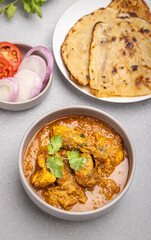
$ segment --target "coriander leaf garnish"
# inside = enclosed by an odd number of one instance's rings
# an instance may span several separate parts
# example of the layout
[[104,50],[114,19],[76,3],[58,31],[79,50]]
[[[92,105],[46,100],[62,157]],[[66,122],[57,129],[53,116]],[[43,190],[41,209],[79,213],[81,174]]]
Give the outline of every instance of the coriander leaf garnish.
[[77,171],[78,170],[80,170],[87,161],[87,157],[86,156],[79,158],[79,151],[77,150],[73,151],[67,151],[68,159],[69,159],[69,163],[71,168]]
[[63,171],[61,167],[62,165],[63,167],[63,163],[60,157],[56,156],[52,157],[48,157],[46,164],[47,168],[50,169],[51,173],[57,177],[57,178],[61,178],[63,175]]
[[48,144],[48,154],[52,156],[50,156],[48,157],[46,163],[47,168],[50,169],[51,173],[55,175],[57,178],[61,178],[63,175],[63,171],[61,167],[63,166],[63,161],[60,159],[68,159],[69,161],[70,167],[75,170],[80,170],[87,161],[87,157],[85,156],[80,158],[79,156],[80,154],[78,150],[72,151],[67,151],[67,154],[68,158],[63,158],[57,155],[57,153],[60,149],[62,146],[63,140],[62,135],[56,135],[55,137],[51,137],[51,142],[52,143]]
[[16,7],[14,4],[12,4],[6,9],[7,17],[9,18],[13,17],[15,13],[17,8]]
[[63,163],[60,157],[56,155],[55,154],[59,151],[62,146],[62,141],[63,143],[62,136],[60,135],[56,135],[55,137],[51,137],[51,142],[52,143],[48,144],[48,154],[53,155],[49,157],[48,158],[46,164],[47,168],[50,169],[51,173],[55,175],[57,178],[61,178],[63,175],[63,171],[61,167],[62,165],[63,167]]
[[[11,3],[4,6],[5,7],[0,8],[0,15],[4,12],[6,12],[8,18],[9,18],[13,17],[15,12],[17,8],[20,4],[21,1],[23,5],[25,11],[29,13],[34,14],[36,13],[40,18],[42,18],[42,14],[41,9],[44,2],[47,2],[47,0],[24,0],[20,1],[18,0],[14,0],[16,1],[11,1]],[[0,0],[0,4],[4,4],[4,0]]]
[[51,144],[48,144],[48,154],[55,154],[59,151],[62,146],[62,144],[63,140],[61,135],[56,135],[55,137],[51,137]]
[[[16,0],[11,3],[5,6],[0,9],[0,15],[4,12],[6,12],[8,18],[9,18],[13,17],[16,11],[16,7],[15,4],[19,1],[17,0]],[[3,4],[4,2],[5,1],[0,1],[0,4]]]

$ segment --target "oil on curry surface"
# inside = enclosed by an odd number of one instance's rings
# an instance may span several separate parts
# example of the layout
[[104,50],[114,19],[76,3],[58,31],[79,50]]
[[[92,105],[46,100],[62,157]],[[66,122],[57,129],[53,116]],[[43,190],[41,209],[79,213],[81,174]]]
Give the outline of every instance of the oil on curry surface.
[[[129,166],[128,154],[125,146],[121,138],[118,133],[105,123],[100,120],[86,116],[70,116],[57,119],[43,126],[33,137],[28,144],[24,155],[23,168],[24,174],[29,184],[37,195],[49,204],[60,209],[77,212],[93,210],[104,206],[117,197],[120,192],[124,189],[128,178]],[[62,177],[58,178],[47,168],[46,162],[48,158],[48,144],[50,144],[51,138],[57,136],[57,135],[62,136],[62,146],[57,154],[59,155],[62,160]],[[74,150],[79,151],[80,157],[86,157],[87,161],[85,162],[80,170],[71,169],[68,159],[67,153]]]

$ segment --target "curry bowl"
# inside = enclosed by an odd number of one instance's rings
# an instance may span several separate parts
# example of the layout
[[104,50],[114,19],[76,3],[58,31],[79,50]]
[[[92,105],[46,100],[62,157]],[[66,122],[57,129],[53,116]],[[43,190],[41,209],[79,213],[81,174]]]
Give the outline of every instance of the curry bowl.
[[[44,87],[40,87],[42,88],[39,93],[34,96],[28,100],[18,101],[17,102],[13,101],[1,101],[0,99],[0,109],[3,109],[13,111],[19,111],[29,109],[36,106],[36,105],[40,104],[47,95],[49,92],[51,86],[52,78],[52,71],[51,73],[47,81],[47,82]],[[20,51],[22,56],[22,60],[27,53],[33,49],[35,49],[31,46],[26,44],[18,43],[14,43],[14,44]],[[45,54],[40,50],[36,50],[33,54],[44,59],[46,63],[48,62]],[[36,47],[34,48],[39,48],[37,47]],[[43,46],[42,48],[44,48]]]
[[[49,214],[65,220],[76,221],[81,221],[95,218],[105,214],[112,210],[121,200],[129,188],[132,182],[134,176],[136,159],[135,154],[135,150],[132,141],[127,133],[118,121],[108,114],[98,109],[86,106],[70,106],[53,110],[44,115],[31,125],[25,134],[21,142],[19,150],[19,173],[22,184],[26,192],[32,201],[40,208]],[[63,161],[57,165],[57,168],[62,169],[62,176],[56,175],[61,173],[52,168],[48,169],[49,165],[48,161],[59,157]],[[62,137],[61,146],[56,150],[59,152],[52,153],[52,149],[55,149],[53,143],[57,138]],[[126,174],[123,180],[115,182],[117,171],[122,175]],[[80,154],[75,160],[74,165],[70,154],[77,152]],[[50,148],[47,154],[52,154],[56,153],[57,155],[51,155],[47,158],[43,155],[47,150],[47,144]],[[41,145],[37,145],[38,139],[42,139]],[[34,165],[33,161],[34,157],[36,162],[40,165]],[[67,188],[72,185],[72,191]],[[75,167],[77,160],[79,165]],[[92,166],[91,175],[89,170]],[[49,143],[50,134],[52,136]],[[109,159],[112,154],[111,161]]]

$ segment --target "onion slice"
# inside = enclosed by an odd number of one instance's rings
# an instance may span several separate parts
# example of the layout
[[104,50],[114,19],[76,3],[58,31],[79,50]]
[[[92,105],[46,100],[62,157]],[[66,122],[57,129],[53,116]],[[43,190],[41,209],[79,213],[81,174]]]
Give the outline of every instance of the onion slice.
[[20,71],[15,75],[14,80],[18,85],[19,89],[18,95],[16,99],[16,102],[21,102],[26,101],[38,95],[40,92],[42,88],[42,83],[41,79],[38,74],[30,70],[24,70]]
[[24,59],[32,55],[34,52],[39,51],[43,53],[44,53],[45,58],[43,59],[45,59],[47,64],[47,68],[44,82],[44,87],[45,87],[52,72],[53,66],[53,57],[49,50],[46,48],[42,46],[37,46],[28,51],[24,57]]
[[17,97],[18,93],[18,86],[14,80],[12,79],[14,78],[4,78],[6,79],[1,79],[0,82],[0,101],[13,102],[14,102]]
[[24,70],[26,69],[31,70],[37,73],[40,77],[42,81],[42,83],[45,79],[47,68],[46,63],[42,57],[35,55],[31,55],[31,56],[24,58],[19,67],[17,72],[22,71],[20,70]]

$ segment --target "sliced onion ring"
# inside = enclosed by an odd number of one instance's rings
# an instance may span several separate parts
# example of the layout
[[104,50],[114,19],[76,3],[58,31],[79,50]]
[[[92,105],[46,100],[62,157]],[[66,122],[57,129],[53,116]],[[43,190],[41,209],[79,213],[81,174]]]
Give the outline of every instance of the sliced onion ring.
[[18,87],[17,83],[12,79],[14,78],[4,78],[6,79],[1,79],[0,82],[0,101],[13,102],[16,100],[18,93]]
[[14,80],[18,85],[19,90],[18,95],[16,99],[16,102],[21,102],[26,101],[38,95],[40,92],[42,88],[42,83],[41,79],[38,74],[30,70],[21,70],[15,75]]
[[28,51],[24,57],[24,58],[28,57],[34,53],[36,51],[40,51],[45,54],[43,55],[46,57],[47,69],[45,79],[43,83],[43,89],[46,86],[50,76],[52,72],[53,66],[53,57],[49,50],[45,47],[41,46],[38,46],[34,47],[30,50]]
[[46,62],[42,57],[35,55],[31,55],[31,56],[24,58],[19,67],[17,73],[21,71],[27,69],[25,70],[30,70],[36,72],[40,77],[42,82],[44,82],[46,74],[47,68]]

